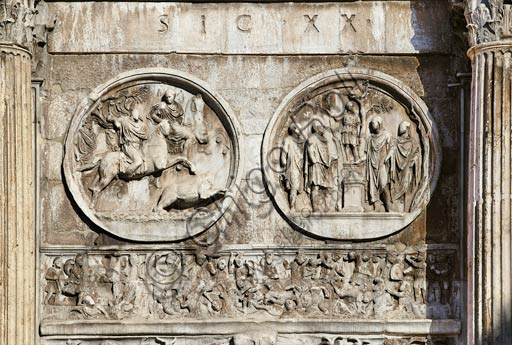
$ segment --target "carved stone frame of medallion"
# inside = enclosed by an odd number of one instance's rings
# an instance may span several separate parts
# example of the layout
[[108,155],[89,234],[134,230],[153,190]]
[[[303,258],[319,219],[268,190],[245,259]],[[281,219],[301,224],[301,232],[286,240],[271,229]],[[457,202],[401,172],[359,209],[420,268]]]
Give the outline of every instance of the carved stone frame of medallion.
[[[234,198],[236,186],[240,184],[243,159],[239,156],[243,148],[240,126],[233,111],[222,97],[203,81],[187,73],[175,70],[163,68],[148,68],[129,71],[121,74],[98,87],[86,98],[78,106],[69,128],[65,143],[65,151],[63,163],[63,168],[67,185],[79,209],[95,224],[104,230],[124,239],[146,242],[178,241],[195,236],[212,227],[215,223],[230,206]],[[73,160],[74,134],[79,130],[83,120],[107,93],[120,87],[137,83],[143,81],[154,82],[181,88],[194,94],[200,94],[206,103],[217,116],[226,130],[232,145],[230,174],[224,198],[216,201],[215,210],[208,214],[208,219],[192,226],[188,224],[189,218],[170,223],[165,221],[148,223],[144,225],[121,219],[111,220],[100,218],[84,197],[73,170]],[[170,225],[173,231],[165,231]]]
[[[425,103],[415,92],[402,82],[393,77],[378,71],[362,68],[345,68],[323,72],[305,81],[299,85],[284,98],[269,123],[265,132],[261,157],[264,174],[268,189],[277,208],[285,219],[296,229],[307,233],[316,237],[340,240],[363,240],[381,238],[401,230],[415,220],[425,208],[436,185],[441,162],[441,150],[436,127]],[[422,163],[423,167],[428,167],[423,174],[422,179],[423,184],[416,194],[420,195],[417,205],[411,212],[393,213],[368,213],[360,211],[347,213],[337,212],[304,212],[290,209],[287,197],[281,191],[281,182],[277,177],[276,169],[271,165],[274,152],[278,145],[276,141],[289,121],[289,113],[294,111],[296,104],[305,104],[315,110],[316,105],[311,95],[321,94],[327,89],[347,83],[360,81],[373,85],[386,95],[392,98],[404,108],[411,122],[419,123],[421,128],[420,132],[420,145],[426,147]]]

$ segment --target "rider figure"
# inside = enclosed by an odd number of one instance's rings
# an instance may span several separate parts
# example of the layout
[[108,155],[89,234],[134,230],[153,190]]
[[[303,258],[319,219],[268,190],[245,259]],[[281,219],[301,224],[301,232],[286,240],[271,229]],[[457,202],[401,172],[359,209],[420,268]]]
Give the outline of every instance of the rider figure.
[[121,172],[128,174],[134,173],[140,168],[141,168],[144,161],[142,151],[142,142],[148,139],[147,126],[140,118],[139,110],[135,109],[131,112],[131,116],[126,116],[118,118],[114,121],[114,124],[119,133],[119,141],[122,151],[128,159],[127,164],[121,164]]
[[155,125],[160,123],[163,120],[167,120],[171,128],[171,133],[169,136],[168,149],[169,153],[181,153],[184,151],[184,147],[186,140],[190,139],[190,131],[184,124],[184,112],[182,107],[176,100],[176,92],[172,89],[168,89],[165,93],[160,103],[154,105],[151,109],[148,117]]

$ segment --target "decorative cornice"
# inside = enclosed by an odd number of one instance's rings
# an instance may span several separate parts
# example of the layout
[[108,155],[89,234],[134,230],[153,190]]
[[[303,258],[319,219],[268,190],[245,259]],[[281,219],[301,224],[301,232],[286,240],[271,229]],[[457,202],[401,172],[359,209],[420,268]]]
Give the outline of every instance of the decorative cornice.
[[461,329],[460,321],[448,319],[444,320],[414,320],[360,321],[344,321],[325,319],[327,320],[309,320],[305,321],[295,320],[293,322],[281,320],[271,321],[251,321],[215,320],[188,322],[183,320],[178,322],[165,320],[160,320],[156,323],[147,323],[120,321],[104,321],[65,320],[54,321],[42,320],[40,328],[41,334],[54,336],[89,335],[93,336],[122,334],[128,336],[144,334],[153,334],[158,336],[189,335],[195,335],[199,333],[205,335],[216,335],[231,334],[257,327],[264,329],[271,329],[280,333],[291,334],[320,333],[319,328],[328,333],[340,333],[353,334],[364,329],[366,334],[379,334],[400,335],[405,334],[428,335],[452,335],[459,334]]

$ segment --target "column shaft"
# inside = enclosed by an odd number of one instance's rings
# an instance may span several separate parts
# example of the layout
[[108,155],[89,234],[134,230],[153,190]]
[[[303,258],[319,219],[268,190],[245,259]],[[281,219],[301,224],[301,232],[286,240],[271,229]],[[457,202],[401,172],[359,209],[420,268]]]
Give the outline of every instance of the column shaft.
[[487,45],[474,47],[470,52],[473,62],[472,103],[471,110],[469,160],[469,183],[468,181],[470,204],[468,219],[470,264],[468,273],[470,283],[468,296],[472,311],[469,316],[469,329],[473,329],[472,344],[512,344],[511,291],[511,208],[511,99],[512,95],[511,78],[511,60],[512,46],[494,45]]
[[35,229],[34,222],[35,200],[34,193],[35,189],[34,122],[32,108],[31,73],[31,55],[27,50],[11,44],[0,44],[0,215],[0,344],[9,345],[34,344],[35,293]]

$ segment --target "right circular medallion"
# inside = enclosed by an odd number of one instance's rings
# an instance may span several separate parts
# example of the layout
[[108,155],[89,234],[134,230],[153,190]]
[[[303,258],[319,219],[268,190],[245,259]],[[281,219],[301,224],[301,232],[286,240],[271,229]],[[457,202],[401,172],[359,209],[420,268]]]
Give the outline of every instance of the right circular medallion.
[[366,240],[384,237],[405,228],[422,212],[428,203],[438,175],[441,158],[436,129],[425,103],[410,88],[391,76],[372,70],[360,68],[346,68],[326,72],[307,80],[287,95],[272,118],[265,132],[262,153],[262,161],[267,187],[281,213],[293,226],[318,237],[341,240]]

